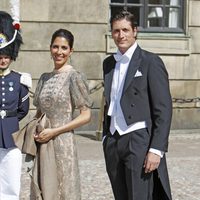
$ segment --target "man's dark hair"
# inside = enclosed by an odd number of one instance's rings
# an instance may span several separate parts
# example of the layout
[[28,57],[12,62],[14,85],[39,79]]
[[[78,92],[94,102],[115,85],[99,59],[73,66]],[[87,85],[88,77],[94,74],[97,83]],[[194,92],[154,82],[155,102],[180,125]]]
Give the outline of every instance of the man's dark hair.
[[138,26],[137,25],[136,19],[134,15],[134,14],[131,13],[126,10],[122,10],[118,12],[112,16],[110,20],[111,30],[112,30],[113,23],[116,21],[125,19],[131,23],[131,26],[133,29]]

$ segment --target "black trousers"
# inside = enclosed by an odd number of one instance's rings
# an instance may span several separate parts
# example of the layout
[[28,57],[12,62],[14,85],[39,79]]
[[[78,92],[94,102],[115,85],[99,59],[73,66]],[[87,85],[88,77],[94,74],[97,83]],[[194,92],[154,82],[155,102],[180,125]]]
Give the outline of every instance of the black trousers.
[[149,148],[150,136],[147,129],[141,129],[121,136],[115,131],[114,135],[108,134],[105,139],[103,143],[104,153],[106,164],[106,169],[110,180],[114,195],[115,200],[153,200],[153,173],[144,173],[144,169],[143,166],[146,155]]

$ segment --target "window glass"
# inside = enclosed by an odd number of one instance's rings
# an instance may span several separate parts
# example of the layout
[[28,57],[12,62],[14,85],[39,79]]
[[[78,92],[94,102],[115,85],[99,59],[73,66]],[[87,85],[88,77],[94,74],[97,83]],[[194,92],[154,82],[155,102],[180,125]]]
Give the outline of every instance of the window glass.
[[110,3],[110,12],[111,10],[110,16],[117,13],[118,12],[123,9],[125,9],[129,11],[134,14],[137,18],[137,23],[138,27],[141,32],[176,32],[184,32],[184,18],[185,14],[184,12],[185,4],[185,0],[111,0]]
[[111,10],[112,15],[114,15],[123,9],[123,7],[119,6],[113,6],[112,5]]
[[166,19],[166,26],[170,28],[175,28],[180,27],[179,21],[180,22],[178,13],[178,9],[176,8],[169,8],[168,10],[167,8],[168,15],[165,16],[167,16]]
[[148,9],[149,11],[148,15],[146,16],[148,16],[147,27],[162,27],[163,11],[162,7],[152,7]]
[[162,1],[163,0],[149,0],[149,4],[163,4]]
[[127,0],[127,3],[140,3],[140,0]]
[[[180,3],[181,0],[165,0],[166,1],[166,5],[180,5],[181,1]],[[182,0],[183,1],[185,0]]]
[[124,3],[124,0],[111,0],[111,3]]

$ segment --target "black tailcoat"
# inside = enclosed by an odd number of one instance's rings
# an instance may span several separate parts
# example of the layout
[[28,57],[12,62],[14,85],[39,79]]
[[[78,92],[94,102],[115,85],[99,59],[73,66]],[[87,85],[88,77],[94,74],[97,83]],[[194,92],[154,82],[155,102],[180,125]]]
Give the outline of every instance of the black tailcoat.
[[[138,45],[130,61],[125,81],[120,103],[127,126],[140,121],[146,121],[148,130],[151,136],[149,147],[162,151],[167,152],[168,148],[168,139],[170,128],[172,113],[172,102],[169,87],[168,74],[162,61],[158,56],[142,49]],[[110,124],[110,118],[107,114],[110,103],[110,96],[113,74],[116,62],[113,56],[110,56],[104,60],[103,66],[105,105],[103,128],[103,136],[108,135]],[[154,180],[158,180],[158,188],[160,183],[164,189],[164,190],[167,195],[166,199],[171,199],[171,195],[165,156],[161,160],[158,170],[154,172],[155,177]],[[141,72],[141,76],[136,77],[135,75],[137,71]],[[144,160],[146,158],[140,158]]]

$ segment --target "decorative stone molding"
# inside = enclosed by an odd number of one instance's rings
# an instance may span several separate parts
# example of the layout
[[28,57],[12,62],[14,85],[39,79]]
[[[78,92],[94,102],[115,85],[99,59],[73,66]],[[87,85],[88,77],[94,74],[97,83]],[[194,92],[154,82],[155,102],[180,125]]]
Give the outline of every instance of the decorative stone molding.
[[[190,37],[181,34],[156,34],[144,33],[140,33],[137,40],[138,44],[143,48],[147,50],[158,54],[167,55],[188,55],[191,53],[190,42]],[[111,34],[110,33],[106,35],[107,54],[116,52],[116,47],[112,38]]]

